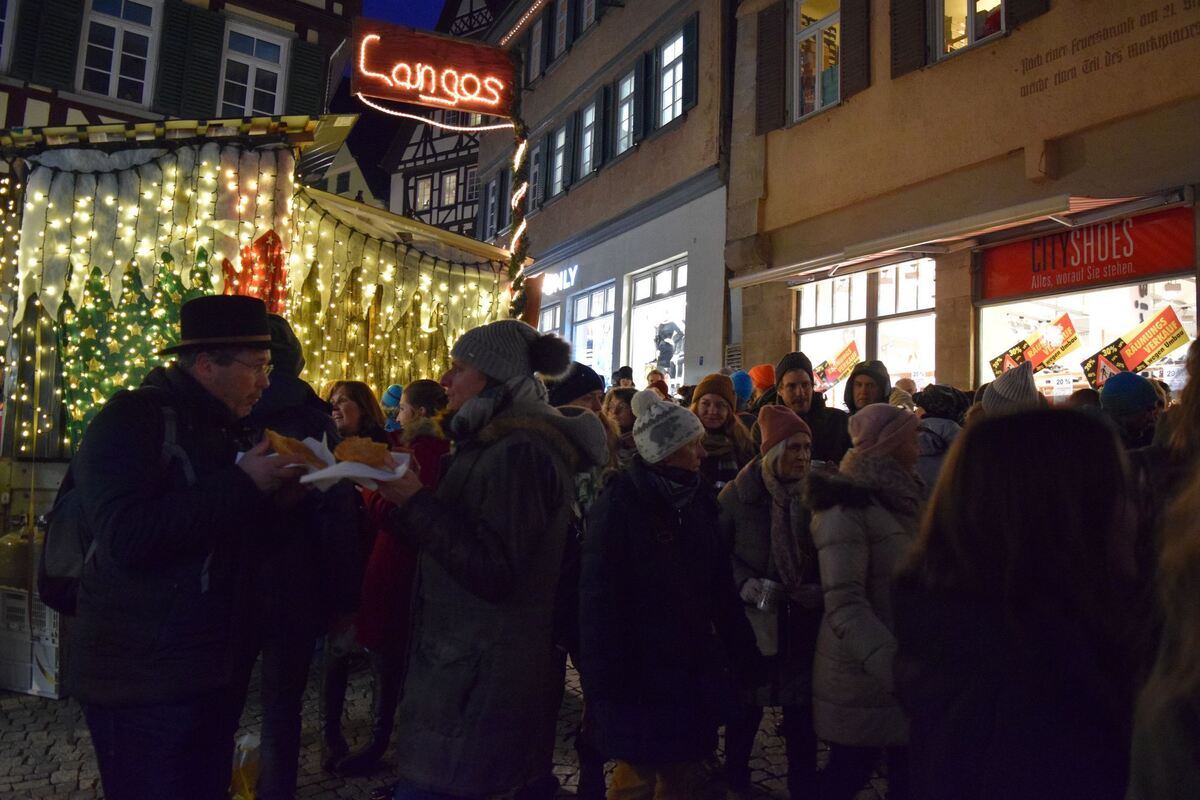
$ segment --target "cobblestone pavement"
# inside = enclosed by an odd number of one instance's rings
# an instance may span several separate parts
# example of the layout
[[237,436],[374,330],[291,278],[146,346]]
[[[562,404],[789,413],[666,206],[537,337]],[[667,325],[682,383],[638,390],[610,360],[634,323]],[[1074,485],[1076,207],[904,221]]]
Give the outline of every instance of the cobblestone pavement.
[[[72,700],[57,701],[0,691],[0,799],[50,798],[63,799],[103,798],[89,735],[79,705]],[[390,764],[380,769],[375,775],[353,779],[330,775],[321,771],[318,721],[317,672],[313,670],[305,700],[298,797],[319,800],[369,798],[373,790],[395,779]],[[754,791],[751,796],[759,798],[787,798],[783,777],[786,767],[783,741],[775,731],[780,718],[775,708],[766,713],[752,757]],[[569,668],[563,705],[559,717],[555,770],[563,787],[560,797],[573,797],[577,779],[575,755],[570,738],[578,723],[581,707],[578,675]],[[367,671],[353,675],[348,695],[345,734],[352,747],[363,746],[369,737],[370,685]],[[255,689],[253,685],[239,734],[257,732],[261,720]],[[883,781],[875,780],[873,790],[864,790],[858,800],[876,800],[883,796]]]

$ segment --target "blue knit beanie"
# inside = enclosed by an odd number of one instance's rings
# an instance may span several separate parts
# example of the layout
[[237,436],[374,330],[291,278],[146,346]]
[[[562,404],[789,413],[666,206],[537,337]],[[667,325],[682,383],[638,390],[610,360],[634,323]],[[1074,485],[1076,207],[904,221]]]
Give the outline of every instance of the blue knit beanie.
[[1107,379],[1102,388],[1100,395],[1101,408],[1112,416],[1119,417],[1140,414],[1154,409],[1158,401],[1158,396],[1149,380],[1135,373],[1121,372]]
[[393,409],[398,407],[401,401],[403,392],[403,386],[398,384],[393,384],[386,389],[381,400],[381,404],[384,409]]
[[750,398],[753,391],[753,381],[748,372],[741,370],[733,372],[730,377],[732,381],[735,393],[740,403],[746,403]]

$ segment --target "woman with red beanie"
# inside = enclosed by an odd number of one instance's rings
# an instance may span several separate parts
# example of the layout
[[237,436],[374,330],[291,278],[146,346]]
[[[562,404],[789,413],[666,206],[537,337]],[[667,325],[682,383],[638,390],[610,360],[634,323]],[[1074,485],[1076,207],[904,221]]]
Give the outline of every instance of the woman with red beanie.
[[743,601],[743,609],[754,630],[759,651],[767,661],[767,681],[742,695],[738,711],[726,724],[726,777],[730,790],[741,791],[749,788],[749,756],[766,706],[782,706],[788,765],[787,784],[791,798],[811,797],[816,783],[816,739],[812,718],[812,667],[817,632],[822,618],[822,592],[816,552],[809,527],[810,515],[803,495],[812,453],[812,435],[809,426],[786,406],[766,406],[759,415],[762,440],[759,454],[719,493],[720,523],[724,539],[732,544],[733,578]]
[[841,461],[839,475],[813,474],[809,483],[813,541],[817,549],[824,596],[824,614],[817,640],[813,680],[814,719],[817,736],[831,745],[830,761],[821,778],[820,800],[851,800],[864,785],[874,768],[880,748],[888,748],[889,799],[902,800],[909,798],[907,772],[908,721],[894,693],[893,662],[897,648],[892,611],[891,580],[915,537],[925,489],[915,470],[918,458],[917,416],[884,403],[863,407],[848,421],[852,447]]

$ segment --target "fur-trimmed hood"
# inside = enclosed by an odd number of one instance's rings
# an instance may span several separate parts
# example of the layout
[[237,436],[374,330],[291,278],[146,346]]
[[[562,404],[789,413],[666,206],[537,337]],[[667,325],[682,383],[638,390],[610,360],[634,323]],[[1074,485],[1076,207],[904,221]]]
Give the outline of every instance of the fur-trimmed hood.
[[556,409],[540,404],[518,404],[493,418],[478,435],[477,441],[486,445],[494,443],[517,431],[529,431],[544,439],[560,456],[573,473],[608,464],[609,454],[607,436],[603,424],[596,415],[584,409]]
[[420,417],[402,429],[400,440],[401,444],[407,446],[415,439],[422,436],[443,439],[447,438],[442,426],[442,416],[434,418],[426,417]]
[[841,474],[829,473],[817,469],[810,474],[806,491],[806,501],[813,512],[823,511],[840,505],[852,508],[865,508],[873,502],[873,490],[868,486]]

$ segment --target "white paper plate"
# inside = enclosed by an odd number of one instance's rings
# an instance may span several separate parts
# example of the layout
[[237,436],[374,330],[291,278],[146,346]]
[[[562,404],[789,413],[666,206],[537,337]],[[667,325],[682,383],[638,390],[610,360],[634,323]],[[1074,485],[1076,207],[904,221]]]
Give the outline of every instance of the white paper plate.
[[378,482],[396,480],[403,476],[408,469],[410,458],[409,453],[392,453],[392,457],[399,464],[394,471],[376,468],[355,462],[341,462],[321,470],[314,471],[300,478],[300,483],[313,484],[323,492],[341,480],[347,479],[372,490],[377,488]]

